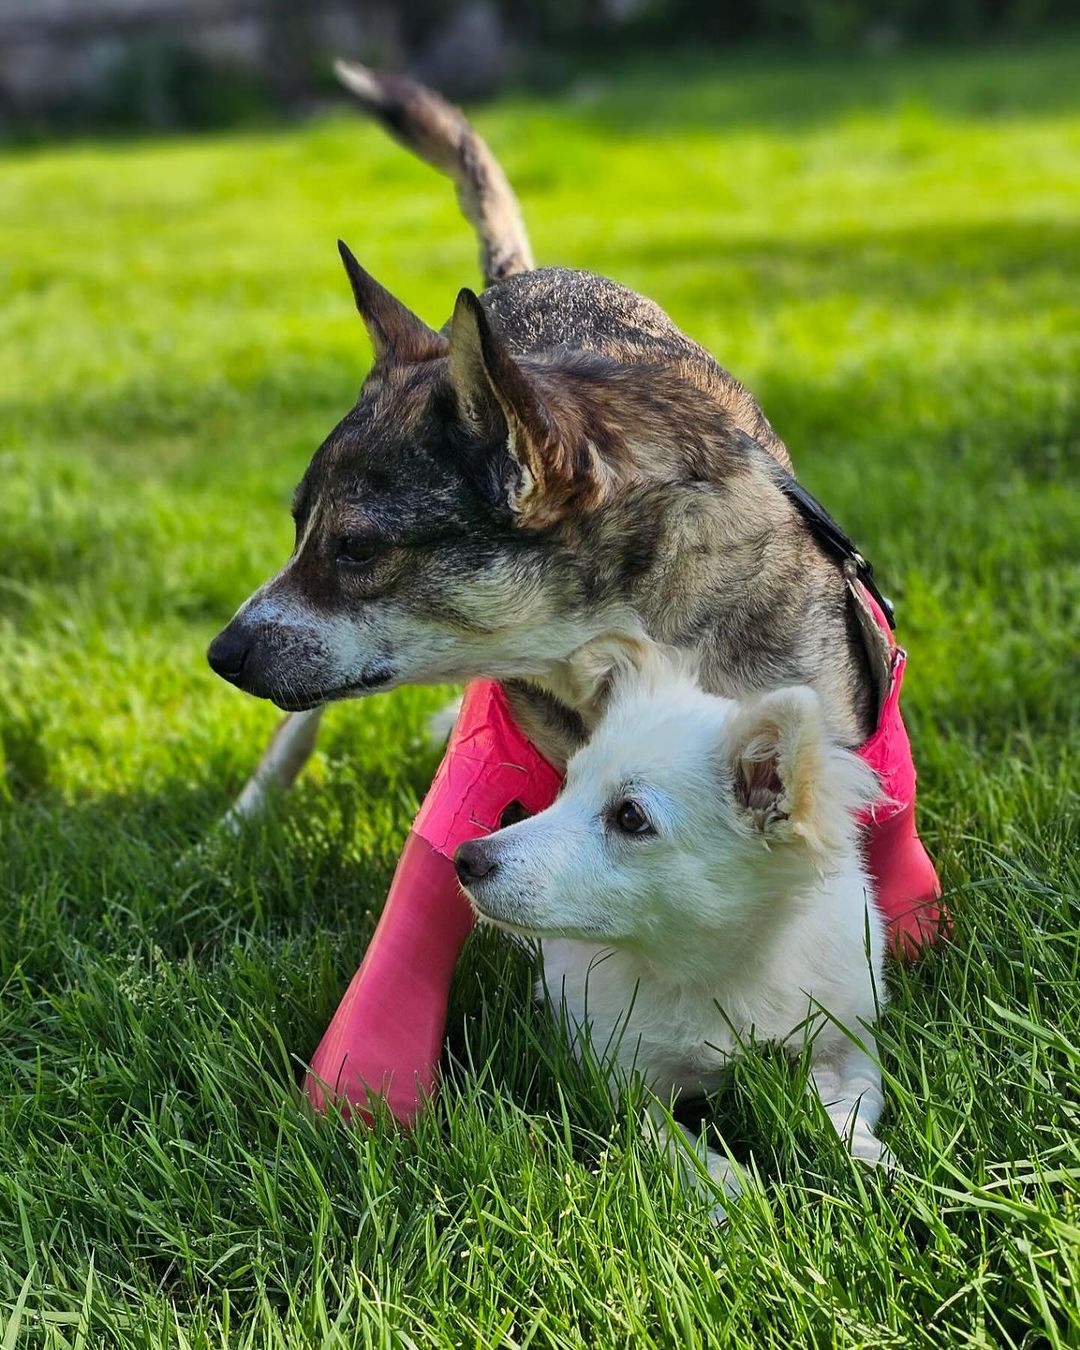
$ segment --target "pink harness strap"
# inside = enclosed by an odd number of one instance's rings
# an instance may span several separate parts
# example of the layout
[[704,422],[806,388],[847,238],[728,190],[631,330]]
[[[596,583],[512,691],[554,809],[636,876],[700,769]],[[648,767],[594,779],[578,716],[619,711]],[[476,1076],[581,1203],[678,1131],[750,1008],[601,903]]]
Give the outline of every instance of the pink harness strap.
[[468,686],[448,748],[404,846],[386,903],[363,961],[312,1058],[304,1089],[317,1111],[334,1102],[343,1113],[371,1120],[370,1098],[379,1096],[398,1120],[408,1125],[435,1089],[453,974],[459,953],[475,921],[471,907],[460,890],[451,860],[459,843],[497,830],[504,810],[517,800],[530,815],[552,803],[562,778],[514,724],[501,685],[481,679]]
[[900,711],[900,695],[907,658],[906,652],[896,644],[884,614],[872,595],[863,589],[863,596],[881,630],[886,634],[891,650],[891,684],[880,711],[877,728],[859,750],[859,755],[876,772],[886,800],[863,813],[860,820],[865,829],[867,866],[875,885],[875,900],[886,920],[890,945],[895,956],[913,960],[925,945],[948,933],[948,916],[938,903],[942,889],[933,864],[917,832],[915,821],[916,772],[908,734]]
[[[470,683],[444,758],[406,841],[384,910],[364,959],[312,1060],[305,1088],[316,1110],[333,1101],[344,1111],[370,1120],[369,1095],[380,1095],[396,1118],[408,1124],[435,1088],[454,966],[474,919],[458,885],[451,860],[459,843],[495,831],[506,808],[517,801],[532,815],[553,802],[561,785],[561,775],[524,736],[512,718],[503,688],[491,680]],[[892,680],[875,732],[858,752],[877,773],[889,800],[865,814],[868,864],[895,955],[909,959],[947,929],[947,918],[937,902],[941,886],[915,829],[915,769],[898,702],[907,654],[892,642]],[[879,607],[867,597],[879,625],[890,632]]]
[[449,859],[461,843],[497,830],[505,809],[517,800],[531,816],[551,805],[561,788],[562,776],[520,731],[513,719],[502,687],[492,680],[476,680],[468,686],[447,751],[412,826],[413,831]]
[[[502,687],[492,681],[477,681],[469,685],[459,721],[432,786],[413,825],[414,832],[449,859],[461,842],[497,830],[503,811],[516,800],[532,815],[553,802],[561,785],[561,776],[514,724]],[[942,932],[945,921],[937,902],[941,890],[934,867],[916,831],[914,816],[916,774],[909,739],[899,707],[907,653],[895,643],[880,609],[868,594],[867,601],[891,643],[893,677],[874,732],[858,752],[878,776],[887,800],[863,813],[869,870],[875,882],[875,899],[888,923],[890,942],[895,955],[909,959]]]

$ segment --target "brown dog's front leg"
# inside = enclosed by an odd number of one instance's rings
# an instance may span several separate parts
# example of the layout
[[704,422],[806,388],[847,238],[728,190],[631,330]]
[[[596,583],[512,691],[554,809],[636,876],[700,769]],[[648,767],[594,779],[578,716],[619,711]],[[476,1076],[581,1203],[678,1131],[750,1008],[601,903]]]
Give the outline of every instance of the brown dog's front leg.
[[262,814],[272,796],[289,788],[314,751],[324,706],[320,706],[306,711],[288,714],[278,726],[261,760],[234,804],[222,819],[222,828],[236,832],[246,822]]

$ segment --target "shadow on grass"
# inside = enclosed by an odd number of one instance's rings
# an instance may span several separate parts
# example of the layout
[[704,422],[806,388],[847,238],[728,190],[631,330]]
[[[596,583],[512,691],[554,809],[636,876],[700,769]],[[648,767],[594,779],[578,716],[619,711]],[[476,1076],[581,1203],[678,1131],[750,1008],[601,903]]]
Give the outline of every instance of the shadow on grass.
[[[854,228],[791,243],[771,235],[726,238],[721,220],[714,231],[654,236],[606,246],[603,270],[618,279],[653,271],[652,298],[675,310],[694,309],[684,327],[699,340],[704,323],[737,309],[766,315],[781,307],[827,300],[859,306],[876,303],[888,307],[889,319],[874,332],[877,343],[910,338],[913,320],[928,321],[947,303],[968,308],[981,327],[992,330],[994,322],[1031,314],[1034,287],[1043,282],[1047,304],[1059,302],[1063,260],[1080,252],[1080,225],[1054,216],[1032,219],[896,229]],[[247,464],[253,457],[240,452],[246,443],[281,437],[283,419],[291,419],[290,452],[300,464],[351,405],[341,391],[359,382],[365,363],[359,352],[354,367],[344,371],[340,352],[322,357],[291,355],[241,386],[225,386],[217,376],[200,381],[166,366],[156,375],[75,391],[62,400],[10,394],[0,403],[2,420],[41,441],[77,440],[110,464],[152,479],[157,476],[141,450],[146,436],[175,438],[178,444],[162,457],[163,476],[183,471],[190,460],[201,466],[207,443],[229,445],[234,463]],[[741,362],[738,349],[714,349],[713,356],[737,373]],[[949,357],[927,355],[918,368],[930,373]],[[574,267],[573,256],[557,261]],[[853,337],[850,357],[859,355]]]
[[[702,269],[715,268],[720,294],[733,285],[732,267],[739,269],[733,283],[752,291],[754,309],[822,299],[888,303],[896,333],[908,333],[911,315],[952,297],[977,309],[982,323],[1031,312],[1031,283],[1042,275],[1050,283],[1060,283],[1064,260],[1080,249],[1080,224],[1054,216],[1017,222],[999,220],[982,224],[884,229],[859,227],[793,242],[770,236],[726,238],[722,221],[713,232],[644,239],[612,249],[613,262],[628,269],[642,266],[668,268],[691,262]],[[696,295],[697,314],[709,313],[708,295]],[[695,276],[692,285],[700,293],[701,281]]]
[[577,119],[605,136],[658,132],[680,134],[738,128],[764,128],[800,132],[828,125],[855,115],[896,108],[928,110],[940,116],[997,119],[1068,113],[1080,107],[1080,90],[1074,75],[1080,36],[1074,31],[1053,40],[876,53],[801,56],[749,47],[734,50],[682,51],[631,62],[584,78],[569,90],[568,102]]
[[[0,822],[6,842],[3,889],[17,909],[17,932],[0,938],[0,972],[18,966],[45,977],[55,973],[52,952],[57,933],[122,953],[152,944],[169,956],[210,965],[235,942],[273,943],[325,931],[354,953],[361,953],[384,899],[408,822],[408,799],[421,793],[432,775],[431,758],[419,754],[404,776],[354,762],[325,786],[302,781],[289,797],[271,805],[266,817],[233,834],[216,828],[234,794],[230,785],[175,782],[153,792],[108,793],[77,802],[47,787],[5,804]],[[343,971],[353,957],[343,955]]]

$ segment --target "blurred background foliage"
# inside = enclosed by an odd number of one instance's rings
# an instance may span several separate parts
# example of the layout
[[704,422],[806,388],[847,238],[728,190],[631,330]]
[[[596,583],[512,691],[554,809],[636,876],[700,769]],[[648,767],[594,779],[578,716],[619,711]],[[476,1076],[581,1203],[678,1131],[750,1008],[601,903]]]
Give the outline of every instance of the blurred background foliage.
[[793,49],[813,55],[864,53],[870,59],[912,44],[1007,43],[1076,25],[1076,0],[749,0],[733,5],[697,0],[411,0],[128,0],[0,0],[0,134],[21,139],[76,132],[214,128],[252,124],[317,110],[330,92],[330,58],[343,54],[385,67],[407,70],[457,98],[482,99],[512,88],[561,89],[602,73],[608,63],[645,54],[678,63],[690,53],[748,48]]

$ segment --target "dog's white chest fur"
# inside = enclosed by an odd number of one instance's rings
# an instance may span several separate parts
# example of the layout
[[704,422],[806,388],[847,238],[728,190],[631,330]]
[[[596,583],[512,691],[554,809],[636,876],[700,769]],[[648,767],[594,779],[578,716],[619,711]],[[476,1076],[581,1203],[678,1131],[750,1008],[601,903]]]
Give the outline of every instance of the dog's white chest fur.
[[[738,1046],[732,1029],[704,988],[685,989],[655,980],[648,968],[624,953],[567,939],[554,939],[543,942],[544,980],[538,993],[548,999],[556,1012],[564,1011],[571,1029],[587,1029],[597,1058],[616,1064],[627,1074],[637,1069],[660,1095],[673,1088],[692,1094],[711,1085]],[[736,1009],[739,1025],[743,1024],[747,1009]]]
[[705,1092],[718,1085],[726,1063],[751,1041],[782,1043],[796,1053],[808,1035],[815,1035],[815,1058],[841,1052],[851,1041],[835,1023],[856,1035],[873,1022],[882,990],[875,990],[874,974],[881,971],[883,940],[881,920],[869,903],[869,882],[854,859],[843,875],[829,878],[766,931],[729,954],[717,943],[714,979],[707,978],[708,956],[697,944],[685,966],[679,963],[678,947],[669,946],[647,959],[629,951],[564,938],[546,939],[542,945],[544,977],[539,992],[577,1028],[587,1028],[595,1054],[615,1062],[625,1074],[636,1070],[658,1094]]

